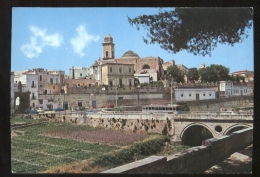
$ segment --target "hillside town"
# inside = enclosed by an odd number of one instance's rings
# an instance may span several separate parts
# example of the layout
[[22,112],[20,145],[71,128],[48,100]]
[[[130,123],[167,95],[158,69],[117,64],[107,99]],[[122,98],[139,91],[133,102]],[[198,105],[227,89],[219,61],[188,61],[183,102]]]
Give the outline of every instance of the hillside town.
[[[88,108],[97,108],[106,107],[112,104],[116,107],[123,106],[129,106],[159,103],[164,104],[183,101],[188,101],[225,98],[254,94],[254,72],[245,70],[229,73],[231,77],[239,76],[245,79],[237,81],[226,80],[215,82],[204,82],[199,79],[193,82],[189,80],[188,76],[189,68],[181,64],[176,64],[174,60],[164,62],[162,58],[149,56],[142,58],[136,53],[130,50],[126,51],[121,57],[115,57],[115,45],[112,37],[108,34],[104,39],[102,46],[102,59],[98,58],[89,68],[82,66],[69,68],[69,75],[65,75],[65,71],[59,70],[50,70],[42,68],[37,68],[11,72],[11,114],[28,112],[33,109],[53,110],[60,108],[73,111]],[[183,82],[178,82],[172,79],[167,78],[167,68],[171,66],[176,66],[181,70],[184,79]],[[205,64],[201,64],[197,69],[207,68]]]

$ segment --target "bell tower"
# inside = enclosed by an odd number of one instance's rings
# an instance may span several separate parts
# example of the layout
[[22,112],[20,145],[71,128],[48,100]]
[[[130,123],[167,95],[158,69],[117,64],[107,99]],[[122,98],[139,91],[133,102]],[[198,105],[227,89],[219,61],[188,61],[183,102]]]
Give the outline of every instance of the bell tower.
[[109,34],[107,35],[106,35],[104,39],[104,43],[102,43],[102,48],[103,60],[114,59],[115,57],[114,52],[115,54],[114,46],[115,44],[113,43],[113,39]]

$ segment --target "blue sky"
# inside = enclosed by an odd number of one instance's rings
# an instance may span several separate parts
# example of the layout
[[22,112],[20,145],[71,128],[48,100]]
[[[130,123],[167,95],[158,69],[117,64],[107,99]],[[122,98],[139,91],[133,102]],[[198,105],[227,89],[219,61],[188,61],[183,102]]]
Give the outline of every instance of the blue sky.
[[134,26],[132,27],[127,20],[127,15],[131,18],[146,14],[156,14],[159,8],[28,8],[14,7],[12,14],[12,38],[11,71],[25,70],[26,69],[41,68],[55,70],[64,70],[68,75],[70,67],[90,67],[99,57],[102,58],[102,44],[106,35],[110,34],[113,38],[115,46],[115,57],[121,57],[126,51],[131,50],[135,52],[141,57],[151,56],[156,57],[158,56],[165,61],[174,60],[176,64],[182,64],[189,68],[198,67],[204,62],[208,67],[211,64],[221,64],[229,68],[231,72],[242,70],[253,70],[253,48],[253,29],[247,30],[250,36],[241,43],[237,44],[232,47],[228,45],[219,45],[212,53],[211,57],[196,56],[185,51],[174,54],[168,52],[160,48],[159,44],[148,45],[143,42],[142,36],[146,36],[146,31],[142,29],[138,31]]

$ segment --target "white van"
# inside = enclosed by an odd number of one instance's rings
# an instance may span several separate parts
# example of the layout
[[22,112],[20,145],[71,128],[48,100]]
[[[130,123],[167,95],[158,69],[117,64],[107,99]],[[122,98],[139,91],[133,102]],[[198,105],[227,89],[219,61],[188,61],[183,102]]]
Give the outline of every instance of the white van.
[[235,111],[224,111],[226,112],[222,112],[219,114],[226,115],[237,115],[239,113]]

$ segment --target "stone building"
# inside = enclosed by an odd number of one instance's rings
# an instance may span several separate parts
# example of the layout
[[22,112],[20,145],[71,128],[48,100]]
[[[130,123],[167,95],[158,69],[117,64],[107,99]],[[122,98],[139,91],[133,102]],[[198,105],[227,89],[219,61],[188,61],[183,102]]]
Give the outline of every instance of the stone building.
[[166,71],[169,66],[174,66],[175,65],[175,61],[173,60],[169,60],[171,61],[165,62],[162,64],[164,72],[165,71]]
[[132,64],[114,63],[106,63],[101,65],[101,73],[102,73],[101,77],[101,81],[102,85],[107,85],[110,87],[118,86],[119,87],[126,87],[124,86],[130,87],[134,86],[134,65]]
[[143,58],[140,58],[138,54],[130,50],[124,53],[122,57],[116,58],[115,57],[115,45],[113,42],[113,38],[108,34],[104,39],[104,43],[102,43],[102,48],[103,60],[98,62],[97,63],[97,68],[106,63],[130,64],[134,65],[134,73],[137,74],[150,74],[150,78],[152,76],[154,81],[160,80],[160,78],[164,76],[164,73],[162,65],[162,59],[159,57],[151,57],[151,56]]
[[94,79],[64,79],[64,84],[67,85],[69,86],[67,87],[82,87],[86,88],[87,87],[91,87],[96,84],[96,80]]
[[114,48],[115,44],[113,42],[113,38],[109,35],[111,34],[109,34],[105,36],[104,41],[102,44],[102,50],[103,60],[114,59],[115,57],[115,46]]
[[35,70],[37,76],[38,76],[39,94],[60,94],[61,92],[62,87],[65,75],[65,72],[60,70],[45,70],[42,68],[38,68],[36,69]]
[[62,87],[64,78],[65,72],[60,70],[56,71],[50,70],[45,70],[42,68],[34,68],[36,69],[19,71],[14,72],[13,78],[14,86],[18,84],[19,82],[22,85],[21,92],[26,92],[30,93],[29,98],[30,102],[29,104],[31,108],[35,108],[42,107],[43,105],[43,100],[39,99],[39,95],[48,95],[61,94]]
[[89,74],[89,69],[84,67],[77,67],[71,66],[73,67],[69,69],[69,75],[71,79],[79,79],[87,77]]

